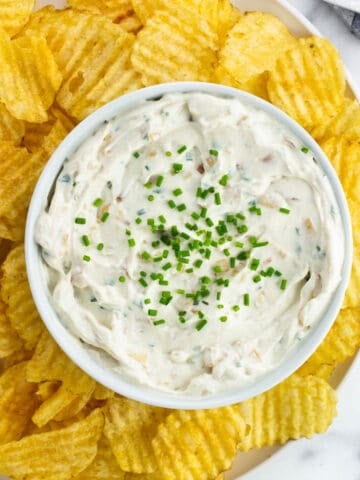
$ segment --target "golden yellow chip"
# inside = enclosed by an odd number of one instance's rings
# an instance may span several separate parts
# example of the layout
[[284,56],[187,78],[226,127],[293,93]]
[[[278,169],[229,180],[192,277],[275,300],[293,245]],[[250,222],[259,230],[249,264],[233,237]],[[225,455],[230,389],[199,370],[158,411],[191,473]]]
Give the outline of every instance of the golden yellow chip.
[[246,436],[247,430],[238,405],[235,405],[216,409],[187,411],[178,410],[169,415],[164,422],[159,426],[157,435],[152,442],[160,476],[165,480],[175,480],[182,478],[189,480],[203,480],[212,479],[230,467],[236,454],[237,446],[242,439]]
[[156,470],[156,462],[151,443],[156,434],[158,425],[170,412],[169,410],[151,406],[128,399],[117,397],[109,400],[105,409],[105,422],[104,433],[108,440],[118,463],[122,470],[137,473],[150,473]]
[[42,151],[39,151],[33,155],[29,154],[25,148],[15,147],[10,142],[0,142],[0,237],[16,241],[20,241],[23,239],[27,209],[34,187],[46,161],[46,157]]
[[3,276],[0,289],[1,296],[7,307],[6,312],[12,326],[24,342],[26,348],[30,350],[34,348],[44,328],[33,301],[28,284],[26,271],[23,245],[19,245],[10,252],[2,266]]
[[23,26],[27,23],[34,6],[35,0],[0,0],[0,29],[4,30],[11,36],[12,36],[19,32]]
[[68,2],[72,7],[89,13],[107,16],[113,21],[117,23],[120,19],[125,17],[132,12],[133,9],[131,0],[68,0]]
[[270,70],[268,85],[267,85],[270,101],[287,113],[304,127],[311,131],[316,125],[326,122],[342,108],[344,102],[345,82],[344,68],[339,54],[335,47],[325,38],[313,37],[299,39],[296,47],[282,54],[278,59],[274,68]]
[[99,441],[97,454],[93,462],[81,473],[75,478],[78,480],[124,480],[128,480],[126,473],[121,470],[112,451],[109,443],[105,436],[102,436]]
[[7,109],[4,104],[0,103],[0,141],[7,141],[11,142],[15,145],[19,145],[23,139],[25,131],[24,122],[13,117]]
[[6,306],[0,299],[0,359],[9,356],[23,347],[23,343],[17,333],[12,327],[9,319],[6,314]]
[[329,373],[332,373],[337,364],[342,362],[354,355],[357,350],[360,346],[360,308],[351,308],[341,310],[333,326],[325,339],[314,353],[296,373],[304,376],[310,374],[327,378]]
[[243,90],[265,99],[268,100],[267,85],[268,76],[268,72],[264,72],[251,78],[247,81],[242,83],[237,82],[229,73],[223,66],[219,65],[216,69],[214,78],[216,83],[218,83],[236,88]]
[[341,110],[333,117],[329,121],[315,126],[311,133],[317,141],[323,142],[328,139],[335,136],[341,136],[353,141],[360,141],[360,106],[358,101],[345,98],[345,101]]
[[207,81],[211,79],[212,73],[216,60],[216,53],[217,36],[205,19],[195,12],[186,8],[177,9],[173,7],[163,11],[158,11],[148,21],[145,26],[139,33],[135,42],[131,59],[133,66],[141,75],[142,80],[145,86],[163,82],[190,80]]
[[4,474],[12,477],[26,479],[39,479],[68,480],[82,471],[93,461],[97,452],[97,444],[101,435],[104,421],[101,410],[96,410],[85,419],[75,423],[64,429],[28,436],[17,442],[10,442],[0,447],[0,471]]
[[44,38],[33,36],[21,37],[15,40],[10,40],[6,34],[0,31],[0,62],[2,66],[2,80],[0,84],[0,99],[15,118],[29,122],[40,123],[48,120],[47,110],[52,104],[62,79],[59,69],[51,52]]
[[37,388],[36,394],[38,398],[41,402],[45,401],[55,394],[55,393],[61,385],[60,382],[54,381],[47,381],[40,383]]
[[325,380],[309,375],[305,377],[295,374],[274,388],[258,396],[239,404],[241,413],[246,423],[251,427],[250,434],[239,443],[239,448],[244,451],[278,443],[282,444],[291,439],[298,439],[302,437],[311,438],[314,434],[326,431],[336,414],[336,393]]
[[115,393],[111,390],[98,383],[97,383],[94,390],[93,394],[93,398],[96,400],[107,400],[113,397]]
[[296,44],[296,40],[289,32],[285,25],[276,17],[270,14],[258,12],[252,12],[242,16],[232,29],[228,33],[225,43],[219,54],[219,70],[216,75],[217,79],[222,83],[222,78],[225,78],[226,72],[236,82],[239,88],[255,93],[259,91],[258,82],[262,85],[261,90],[265,92],[260,95],[266,98],[265,87],[263,79],[258,79],[265,72],[274,66],[277,58],[285,51],[292,47]]
[[35,413],[32,419],[35,424],[40,427],[44,425],[54,418],[59,421],[75,416],[86,404],[92,395],[95,388],[96,382],[76,366],[60,349],[50,336],[47,331],[44,331],[37,345],[34,355],[28,364],[27,373],[27,379],[32,382],[53,381],[61,381],[62,383],[57,391],[43,402]]
[[124,30],[130,33],[134,33],[134,34],[138,33],[141,28],[142,28],[142,24],[139,19],[135,13],[132,13],[118,21],[117,24]]
[[38,403],[35,393],[36,391],[36,385],[27,382],[25,376],[26,362],[22,362],[5,371],[0,378],[0,444],[4,444],[10,442],[20,439],[29,424],[32,415]]
[[21,349],[16,351],[10,355],[2,359],[1,358],[0,367],[0,371],[5,371],[14,366],[22,362],[30,359],[33,353],[32,351],[27,350],[24,348]]

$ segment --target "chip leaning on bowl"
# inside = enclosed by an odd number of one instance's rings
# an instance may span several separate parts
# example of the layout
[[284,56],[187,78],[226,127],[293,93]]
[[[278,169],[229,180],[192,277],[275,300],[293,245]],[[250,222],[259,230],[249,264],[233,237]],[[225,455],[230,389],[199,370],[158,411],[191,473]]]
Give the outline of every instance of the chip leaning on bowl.
[[[244,15],[225,1],[195,1],[180,2],[140,0],[72,1],[72,8],[60,12],[48,7],[32,15],[33,2],[27,0],[14,11],[13,2],[2,0],[0,4],[0,58],[2,74],[0,89],[0,226],[2,269],[1,287],[0,348],[3,370],[0,380],[0,472],[13,478],[46,479],[215,479],[230,467],[238,449],[246,451],[325,431],[336,414],[336,394],[327,381],[338,363],[353,355],[360,345],[359,296],[360,271],[357,184],[360,152],[360,109],[357,101],[344,97],[345,80],[340,56],[327,40],[313,37],[296,40],[276,17],[258,12]],[[116,395],[87,376],[62,353],[43,326],[32,301],[26,277],[23,243],[26,210],[37,178],[54,149],[77,122],[111,99],[139,87],[174,80],[210,80],[241,88],[269,100],[281,108],[312,133],[332,161],[346,192],[353,222],[354,258],[352,275],[341,312],[323,344],[297,372],[277,387],[257,397],[233,406],[203,411],[171,411],[142,404]]]

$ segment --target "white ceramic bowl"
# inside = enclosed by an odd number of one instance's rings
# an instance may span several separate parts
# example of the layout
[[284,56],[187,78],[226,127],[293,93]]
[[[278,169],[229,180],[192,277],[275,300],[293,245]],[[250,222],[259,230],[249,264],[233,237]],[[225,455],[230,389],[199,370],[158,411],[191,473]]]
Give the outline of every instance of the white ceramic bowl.
[[[351,270],[351,261],[352,243],[350,219],[344,194],[340,183],[330,163],[321,149],[306,131],[284,113],[267,102],[250,94],[232,88],[214,84],[191,82],[179,82],[168,84],[163,84],[136,91],[112,101],[92,114],[82,122],[69,134],[54,153],[45,168],[35,188],[28,213],[25,240],[26,263],[30,286],[35,303],[44,322],[52,336],[66,354],[85,372],[107,387],[123,395],[145,403],[171,408],[186,409],[212,408],[238,402],[257,395],[279,383],[303,364],[321,342],[327,333],[335,319],[340,308]],[[171,394],[133,383],[95,361],[85,346],[64,327],[54,310],[49,299],[46,282],[42,272],[40,250],[34,238],[37,220],[47,200],[53,184],[62,166],[64,160],[106,120],[135,107],[143,100],[158,98],[167,93],[193,91],[209,93],[219,96],[235,97],[255,107],[263,110],[285,125],[306,145],[313,151],[322,169],[328,178],[333,190],[341,215],[345,240],[344,262],[342,272],[342,279],[324,315],[308,335],[280,366],[249,384],[234,390],[222,392],[201,398],[193,398],[183,394]]]

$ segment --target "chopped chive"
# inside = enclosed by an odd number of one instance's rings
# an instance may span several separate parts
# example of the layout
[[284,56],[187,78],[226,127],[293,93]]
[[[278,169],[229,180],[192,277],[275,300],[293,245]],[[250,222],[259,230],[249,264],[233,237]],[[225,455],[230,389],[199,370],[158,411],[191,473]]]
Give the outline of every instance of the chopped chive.
[[235,247],[241,248],[245,245],[241,242],[237,241],[234,243]]
[[257,270],[258,266],[259,266],[260,260],[256,258],[253,258],[251,261],[250,265],[250,269],[253,270]]
[[162,215],[161,215],[158,217],[160,222],[163,224],[167,223],[166,222],[166,218]]
[[144,186],[145,188],[150,189],[154,186],[153,185],[151,181],[150,181],[144,184]]
[[82,242],[84,246],[88,246],[90,245],[90,241],[88,236],[86,235],[84,235],[81,237],[82,241]]
[[133,156],[136,158],[139,158],[140,157],[140,153],[138,151],[134,151],[136,152],[133,152]]
[[229,177],[228,175],[223,175],[219,181],[219,184],[223,186],[226,186],[228,181]]
[[167,151],[166,150],[165,155],[168,157],[172,156],[172,152],[171,151]]
[[209,154],[214,156],[218,156],[218,151],[215,149],[210,149],[209,152]]
[[210,218],[206,218],[206,224],[210,227],[211,227],[215,224],[214,223]]
[[200,216],[201,218],[205,218],[207,213],[207,208],[203,207],[202,207],[200,212]]
[[224,253],[225,256],[229,257],[230,255],[230,251],[228,249],[224,249],[223,253]]
[[148,312],[147,312],[149,316],[156,316],[158,312],[157,311],[156,309],[148,309]]
[[191,215],[192,218],[196,220],[197,220],[201,217],[200,216],[197,212],[192,212]]
[[148,260],[152,257],[151,256],[147,251],[143,251],[141,254],[141,257],[146,260]]
[[222,271],[221,267],[217,265],[216,265],[212,268],[215,273],[221,273]]
[[210,259],[211,254],[211,250],[207,248],[205,251],[205,257],[206,259]]
[[82,217],[76,217],[75,220],[75,224],[82,224],[80,225],[86,224],[86,219]]
[[207,323],[208,323],[206,319],[201,319],[196,325],[195,327],[197,331],[199,331],[203,329]]
[[280,288],[281,290],[285,290],[287,285],[287,281],[286,279],[282,279],[280,284]]
[[192,268],[188,268],[184,271],[187,273],[193,273],[194,269]]
[[289,214],[290,212],[290,210],[286,208],[279,208],[279,212],[283,213],[284,214]]
[[185,150],[186,152],[187,147],[186,145],[182,145],[179,149],[178,147],[177,153],[180,154],[184,152]]
[[142,219],[139,217],[137,217],[135,221],[136,224],[141,224],[142,223]]
[[135,247],[136,243],[135,239],[131,238],[129,239],[128,240],[128,246],[131,248]]
[[120,276],[119,276],[118,280],[121,284],[122,283],[126,282],[126,277],[122,275]]
[[167,263],[166,264],[162,266],[162,269],[165,271],[171,268],[172,264],[169,262]]
[[214,196],[215,203],[216,205],[220,205],[222,202],[221,203],[221,198],[220,193],[216,192]]
[[268,269],[266,271],[266,276],[271,277],[274,273],[275,271],[273,267],[268,267]]
[[173,163],[172,166],[173,169],[173,173],[177,174],[178,173],[183,169],[183,165],[179,163]]
[[226,322],[228,318],[227,316],[222,316],[218,319],[222,322]]
[[196,268],[200,268],[202,265],[203,261],[200,259],[197,260],[193,263]]
[[246,233],[248,231],[248,227],[245,225],[239,225],[241,226],[237,227],[237,232],[241,234]]
[[253,247],[254,248],[263,247],[268,245],[269,243],[268,241],[264,241],[262,242],[258,242],[252,245]]
[[185,290],[183,289],[176,289],[176,293],[179,294],[185,294]]
[[224,307],[224,305],[222,304],[218,304],[217,307],[219,309],[223,309]]
[[231,268],[234,268],[235,266],[236,261],[235,257],[231,257],[229,260],[229,264]]
[[183,192],[183,190],[181,188],[177,188],[172,191],[173,195],[177,197],[178,196],[180,196]]
[[176,269],[178,272],[182,270],[183,268],[183,264],[181,263],[177,263],[176,268]]
[[103,203],[103,199],[101,198],[96,198],[93,203],[93,206],[96,207],[100,207]]
[[245,295],[244,293],[243,301],[245,306],[249,306],[250,304],[250,297],[248,293],[246,293]]
[[277,270],[276,269],[274,273],[276,277],[277,276],[279,277],[283,274],[279,271]]
[[238,305],[234,305],[232,308],[232,309],[234,312],[238,312],[240,310],[240,306]]
[[183,203],[177,206],[177,210],[180,212],[186,210],[186,205]]
[[143,287],[147,287],[148,285],[148,284],[145,279],[141,277],[139,280],[139,282]]
[[149,304],[151,303],[151,299],[149,298],[145,298],[144,300],[144,304],[148,305]]
[[247,260],[249,258],[250,254],[250,252],[248,251],[244,251],[240,252],[237,256],[237,259],[241,261]]
[[160,325],[165,324],[165,320],[163,319],[159,319],[161,320],[157,320],[153,322],[153,325],[156,326]]
[[90,256],[86,255],[84,255],[83,258],[84,261],[89,262],[90,262],[91,259]]
[[255,275],[253,278],[253,282],[255,283],[259,283],[261,280],[261,276],[259,275]]
[[171,199],[167,202],[169,207],[173,209],[173,208],[177,207],[176,206],[175,202]]
[[166,286],[170,283],[166,280],[161,279],[159,282],[159,285]]
[[304,146],[304,147],[301,148],[301,152],[305,153],[305,154],[309,152],[309,148]]
[[159,177],[158,175],[156,182],[156,186],[160,187],[162,185],[164,178],[164,176],[160,175]]
[[98,251],[102,251],[104,247],[104,243],[98,243],[96,247]]
[[155,198],[154,195],[148,195],[147,200],[150,202],[154,201]]
[[101,221],[102,223],[106,222],[106,221],[110,215],[111,214],[107,211],[106,213],[105,211],[101,217]]
[[143,277],[146,277],[147,276],[147,272],[143,271],[140,271],[140,275]]

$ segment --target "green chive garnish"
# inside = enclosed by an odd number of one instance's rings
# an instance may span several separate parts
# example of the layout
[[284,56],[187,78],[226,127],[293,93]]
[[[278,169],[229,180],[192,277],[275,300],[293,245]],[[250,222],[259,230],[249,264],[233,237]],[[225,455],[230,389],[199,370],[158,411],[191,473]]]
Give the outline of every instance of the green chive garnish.
[[214,156],[218,156],[218,151],[214,149],[210,149],[209,152],[209,154]]
[[183,165],[179,163],[173,163],[172,165],[173,169],[173,173],[177,174],[178,173],[183,169]]
[[97,248],[98,251],[102,251],[104,247],[104,244],[102,243],[98,243],[96,248]]
[[245,306],[249,306],[250,304],[250,297],[248,293],[244,294],[244,296],[243,301]]
[[253,277],[253,282],[255,283],[259,283],[261,280],[261,276],[259,275],[257,275]]
[[139,158],[140,157],[140,153],[138,151],[134,151],[136,152],[133,152],[133,156],[136,158]]
[[142,219],[139,217],[137,217],[135,221],[136,224],[141,224],[142,223]]
[[185,150],[186,152],[187,147],[186,145],[182,145],[177,151],[178,154],[180,154],[184,152]]
[[232,308],[232,309],[234,312],[238,312],[240,310],[240,306],[238,305],[234,305]]
[[309,148],[304,146],[304,147],[301,148],[301,152],[305,153],[305,154],[309,152]]
[[86,219],[82,217],[76,217],[75,219],[75,223],[78,224],[82,224],[80,225],[86,224]]
[[226,186],[228,181],[229,177],[228,175],[223,175],[219,181],[219,184],[223,186]]
[[215,202],[216,205],[220,205],[222,203],[221,200],[220,193],[216,192],[214,196]]
[[173,193],[173,195],[177,197],[178,196],[180,196],[183,192],[181,188],[178,188],[174,189],[172,193]]
[[154,195],[148,195],[147,200],[148,198],[149,203],[150,202],[154,201],[155,198]]
[[222,316],[218,319],[222,322],[226,322],[228,318],[227,316]]
[[279,212],[283,213],[284,214],[289,214],[290,212],[290,210],[286,208],[279,208]]
[[93,205],[93,206],[98,207],[99,207],[103,204],[103,200],[102,198],[98,198],[94,200]]
[[90,256],[86,255],[84,255],[83,258],[84,261],[89,262],[90,262],[91,259]]
[[84,235],[81,237],[83,245],[88,246],[90,245],[90,241],[88,236],[86,235]]
[[174,201],[172,200],[170,200],[167,202],[169,207],[172,208],[172,209],[176,207],[176,205]]
[[282,279],[280,284],[280,288],[281,290],[285,290],[287,285],[287,281],[286,279]]
[[124,283],[126,281],[126,277],[122,275],[120,276],[119,276],[118,280],[120,283]]
[[145,304],[147,305],[151,303],[151,299],[150,298],[146,298],[145,300],[144,298],[144,304]]
[[256,270],[258,268],[260,261],[259,259],[255,258],[254,257],[251,261],[250,265],[250,269],[252,270]]
[[101,217],[101,222],[104,222],[102,223],[106,222],[106,221],[108,218],[110,214],[109,212],[104,212],[102,216]]
[[167,151],[166,150],[165,155],[168,157],[172,156],[172,152],[171,151]]
[[171,268],[172,264],[169,262],[167,263],[166,264],[162,266],[162,269],[165,271]]
[[147,287],[148,285],[148,284],[144,278],[140,278],[139,281],[139,282],[143,287]]
[[197,331],[199,331],[203,329],[207,323],[208,323],[206,319],[203,319],[201,320],[197,323],[195,327]]
[[200,268],[202,265],[203,261],[200,259],[197,260],[193,263],[196,268]]
[[131,248],[135,247],[136,243],[135,239],[131,238],[129,239],[128,240],[128,244],[130,248]]
[[186,205],[183,203],[177,206],[177,210],[180,212],[186,210]]
[[160,325],[165,324],[165,320],[163,319],[159,319],[161,320],[157,320],[153,322],[153,325],[156,326]]

